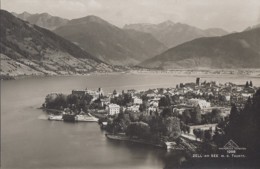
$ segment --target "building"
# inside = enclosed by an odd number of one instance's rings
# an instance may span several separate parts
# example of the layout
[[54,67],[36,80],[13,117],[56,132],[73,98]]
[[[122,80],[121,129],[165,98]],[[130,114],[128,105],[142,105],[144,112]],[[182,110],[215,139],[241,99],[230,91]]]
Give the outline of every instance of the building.
[[98,91],[91,90],[85,89],[87,90],[72,90],[72,94],[75,95],[80,96],[78,97],[82,97],[87,94],[91,95],[93,98],[94,101],[96,99],[103,95],[103,91],[102,88],[99,88]]
[[200,78],[196,78],[196,85],[199,86],[200,84]]
[[217,124],[206,124],[202,125],[196,125],[190,126],[190,133],[188,134],[194,135],[193,130],[196,129],[200,129],[205,131],[206,130],[210,130],[215,131]]
[[189,99],[188,101],[188,105],[192,106],[193,107],[198,107],[198,105],[201,109],[208,108],[211,106],[210,102],[205,101],[207,100],[197,99]]
[[135,112],[139,112],[140,105],[134,105],[127,107],[126,110]]
[[137,97],[133,97],[133,104],[142,104],[142,99],[141,99]]
[[116,104],[109,104],[108,107],[108,115],[114,115],[119,113],[120,111],[120,106]]
[[149,99],[148,101],[150,106],[157,107],[159,106],[159,100],[161,99],[157,98],[153,98],[155,99]]
[[83,97],[87,92],[87,90],[72,90],[72,94],[75,95],[80,96],[78,97]]
[[103,89],[102,88],[98,88],[97,94],[98,92],[99,96],[103,96],[104,94]]
[[129,89],[131,90],[127,90],[127,93],[131,95],[132,97],[136,92],[136,90],[134,89]]
[[100,99],[101,103],[101,105],[102,107],[109,104],[110,102],[110,98],[108,97],[104,97]]

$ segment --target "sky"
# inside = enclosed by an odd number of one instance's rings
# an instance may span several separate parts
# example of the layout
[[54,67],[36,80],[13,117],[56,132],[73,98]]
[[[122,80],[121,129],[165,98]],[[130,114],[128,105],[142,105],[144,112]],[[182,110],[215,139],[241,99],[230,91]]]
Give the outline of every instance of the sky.
[[228,31],[241,31],[250,26],[255,25],[260,23],[260,0],[1,0],[1,8],[11,12],[21,13],[25,11],[32,13],[42,13],[46,12],[54,16],[70,19],[83,17],[89,15],[95,15],[100,17],[115,25],[121,27],[126,24],[137,23],[160,23],[167,20],[175,22],[185,23],[203,29],[214,27],[222,28]]

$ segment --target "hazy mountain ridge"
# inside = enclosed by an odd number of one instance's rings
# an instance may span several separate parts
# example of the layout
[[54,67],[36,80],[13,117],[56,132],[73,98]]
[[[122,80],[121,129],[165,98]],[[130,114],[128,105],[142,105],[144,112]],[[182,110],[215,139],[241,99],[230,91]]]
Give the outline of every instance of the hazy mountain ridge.
[[27,21],[32,24],[34,24],[43,28],[50,29],[48,30],[53,30],[61,26],[66,24],[69,20],[68,19],[60,18],[62,17],[53,16],[47,13],[35,14],[31,14],[27,12],[24,12],[20,14],[12,13],[15,16],[25,21]]
[[[101,60],[107,63],[115,65],[134,65],[139,63],[158,54],[167,49],[163,44],[159,42],[149,34],[145,34],[141,32],[132,32],[130,33],[119,28],[98,17],[94,16],[89,16],[81,18],[75,19],[68,22],[67,24],[56,29],[54,32],[63,37],[73,42],[78,45],[82,48],[94,55]],[[144,37],[144,39],[141,38]]]
[[247,27],[244,31],[248,31],[253,29],[260,28],[260,23],[252,26]]
[[110,66],[99,60],[69,41],[62,38],[50,31],[28,23],[12,15],[8,11],[0,10],[1,20],[0,26],[1,30],[1,40],[0,44],[1,50],[1,75],[11,75],[9,76],[28,75],[64,74],[85,73],[96,71],[113,71],[113,67]]
[[207,69],[216,68],[260,68],[260,27],[255,29],[243,32],[231,34],[225,36],[219,37],[212,37],[196,39],[192,41],[184,43],[176,47],[172,48],[161,54],[151,59],[147,60],[140,64],[142,66],[152,68],[168,69],[189,68],[209,68]]
[[228,34],[228,32],[222,29],[218,28],[211,28],[204,30],[191,26],[187,24],[179,23],[175,23],[171,21],[167,21],[157,24],[148,24],[144,23],[138,24],[128,24],[124,26],[124,29],[131,29],[135,30],[152,34],[155,38],[164,44],[168,47],[171,48],[191,40],[202,37],[218,36],[222,36]]

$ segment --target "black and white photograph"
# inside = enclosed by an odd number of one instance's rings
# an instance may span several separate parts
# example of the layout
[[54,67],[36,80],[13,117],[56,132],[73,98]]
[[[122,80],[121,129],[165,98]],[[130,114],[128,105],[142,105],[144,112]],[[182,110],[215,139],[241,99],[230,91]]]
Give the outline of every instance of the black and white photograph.
[[1,86],[0,113],[0,169],[6,169],[260,169],[260,0],[254,0],[0,0],[0,82]]

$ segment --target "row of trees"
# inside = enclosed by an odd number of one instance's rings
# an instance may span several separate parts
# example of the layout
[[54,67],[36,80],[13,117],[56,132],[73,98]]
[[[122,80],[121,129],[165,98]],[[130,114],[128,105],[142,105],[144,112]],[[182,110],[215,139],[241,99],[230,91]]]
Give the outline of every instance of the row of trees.
[[212,129],[207,130],[195,129],[193,131],[194,136],[195,134],[196,139],[199,139],[205,141],[212,141],[213,139],[214,133]]
[[[260,97],[260,89],[254,94],[253,98],[249,97],[244,107],[242,108],[237,108],[235,104],[233,104],[231,110],[229,118],[225,119],[225,121],[220,121],[217,126],[216,130],[213,132],[202,131],[198,130],[193,130],[194,134],[197,138],[205,140],[208,144],[211,141],[219,147],[223,147],[229,140],[233,140],[236,143],[241,147],[246,147],[246,157],[253,159],[253,158],[258,159],[260,155]],[[213,113],[218,114],[218,112]],[[217,114],[216,118],[218,118]]]
[[107,129],[109,132],[116,133],[124,132],[127,135],[131,137],[137,137],[143,139],[147,139],[151,140],[155,142],[160,142],[162,138],[163,139],[169,140],[173,140],[177,139],[180,135],[181,131],[180,125],[180,121],[177,117],[169,116],[165,117],[158,115],[152,116],[144,114],[140,114],[132,112],[120,112],[116,117],[108,119],[108,124]]
[[207,124],[218,123],[222,121],[223,119],[221,115],[221,113],[222,113],[220,109],[214,109],[210,112],[202,115],[201,112],[202,111],[198,108],[193,108],[195,109],[186,109],[179,118],[186,124],[198,124],[196,125],[203,124]]
[[77,95],[69,94],[71,95],[57,94],[48,94],[45,99],[44,107],[50,109],[55,109],[62,110],[65,108],[69,108],[76,111],[76,110],[80,111],[82,108],[85,112],[88,109],[91,102],[93,98],[91,95],[87,94],[83,95],[85,96],[80,97]]
[[253,85],[252,81],[248,82],[248,80],[245,85],[246,88],[251,87],[253,87]]
[[[133,100],[132,96],[130,95],[132,94],[122,92],[122,94],[121,94],[117,97],[111,98],[111,103],[117,104],[121,106],[126,106],[132,104]],[[115,90],[114,93],[116,93]]]
[[237,143],[242,146],[247,147],[248,151],[252,156],[260,155],[260,101],[260,89],[254,94],[253,98],[249,97],[244,107],[244,108],[239,110],[235,105],[233,105],[230,113],[230,117],[227,123],[225,123],[222,127],[225,133],[224,132],[224,137],[228,139],[233,139]]
[[201,110],[197,107],[193,109],[188,109],[184,110],[184,111],[181,116],[181,120],[186,124],[191,124],[189,123],[197,124],[201,124],[202,118],[201,114]]

